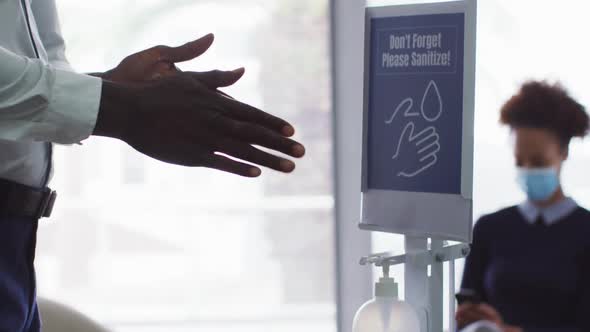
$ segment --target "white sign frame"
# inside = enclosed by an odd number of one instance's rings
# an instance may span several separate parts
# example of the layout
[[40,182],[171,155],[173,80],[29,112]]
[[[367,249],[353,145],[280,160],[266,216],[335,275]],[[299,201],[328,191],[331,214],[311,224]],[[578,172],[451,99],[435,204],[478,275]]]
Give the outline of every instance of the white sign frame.
[[[476,0],[463,0],[446,2],[376,7],[366,8],[365,40],[363,134],[362,179],[362,203],[360,229],[396,233],[419,237],[428,237],[438,239],[471,242],[472,238],[473,203],[473,167],[476,52],[476,21],[477,5]],[[367,155],[370,78],[371,40],[371,18],[378,18],[438,14],[450,14],[462,12],[465,16],[463,90],[463,116],[461,194],[457,195],[368,189],[368,159]]]

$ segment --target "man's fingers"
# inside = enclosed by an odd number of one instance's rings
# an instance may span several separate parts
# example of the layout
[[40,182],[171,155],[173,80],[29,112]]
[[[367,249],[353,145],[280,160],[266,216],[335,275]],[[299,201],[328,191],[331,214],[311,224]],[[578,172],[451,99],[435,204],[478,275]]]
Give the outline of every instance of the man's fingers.
[[187,73],[192,77],[199,81],[203,84],[209,88],[214,90],[221,87],[225,87],[230,86],[234,84],[240,79],[241,79],[245,72],[245,68],[241,68],[231,71],[224,71],[216,70],[207,72],[193,73]]
[[236,99],[234,98],[228,94],[220,90],[216,90],[217,93],[227,98],[232,99]]
[[196,40],[177,47],[159,46],[155,47],[159,55],[158,61],[170,62],[175,63],[187,61],[191,60],[201,55],[207,51],[212,44],[214,40],[214,34],[209,34]]
[[272,155],[272,154],[262,151],[248,144],[228,139],[226,139],[216,143],[218,152],[223,153],[247,162],[266,167],[285,173],[290,173],[295,169],[295,165],[292,161]]
[[219,115],[213,119],[213,125],[228,134],[241,141],[251,144],[257,145],[287,154],[293,157],[300,158],[305,155],[305,147],[301,144],[291,139],[285,137],[269,129],[258,125],[231,119],[223,115]]
[[157,62],[157,63],[153,65],[152,69],[147,72],[151,72],[151,76],[148,77],[148,80],[156,80],[168,77],[179,74],[179,70],[172,64],[167,62]]
[[289,137],[293,136],[295,132],[294,127],[286,121],[246,104],[240,102],[236,100],[217,95],[215,95],[218,105],[222,108],[228,111],[231,117],[239,120],[256,124],[267,128],[277,132],[284,136]]
[[257,177],[261,175],[261,170],[257,167],[233,160],[224,156],[216,154],[212,154],[208,162],[205,166],[211,168],[230,173],[247,177]]
[[278,134],[273,131],[257,125],[249,124],[244,124],[243,129],[236,132],[238,138],[243,139],[251,143],[278,151],[296,158],[302,158],[305,154],[305,148],[302,144]]
[[[210,146],[204,147],[190,139],[189,141],[181,140],[166,147],[165,157],[159,159],[166,162],[174,164],[195,167],[204,167],[211,168],[238,175],[246,177],[257,177],[261,175],[261,171],[258,167],[234,160],[225,156],[221,155],[215,153],[215,149]],[[207,132],[204,129],[203,133]],[[165,154],[160,154],[161,157]]]

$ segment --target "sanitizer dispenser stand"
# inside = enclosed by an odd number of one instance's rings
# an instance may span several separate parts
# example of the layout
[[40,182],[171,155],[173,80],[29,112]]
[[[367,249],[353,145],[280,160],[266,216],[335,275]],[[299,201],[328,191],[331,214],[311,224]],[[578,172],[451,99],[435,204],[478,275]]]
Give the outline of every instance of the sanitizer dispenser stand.
[[[454,260],[467,256],[472,238],[473,204],[473,182],[477,0],[459,0],[455,1],[429,1],[400,5],[367,6],[365,16],[364,97],[363,102],[361,216],[359,226],[362,230],[385,232],[405,235],[405,253],[397,256],[391,253],[374,254],[361,259],[361,264],[372,264],[379,266],[405,265],[405,301],[417,310],[420,319],[422,332],[443,332],[444,262],[450,263],[449,290],[450,314],[454,316]],[[447,246],[443,239],[463,244]],[[395,328],[386,326],[380,332],[392,332]],[[454,317],[450,317],[451,329],[454,332]]]
[[[470,249],[469,245],[465,244],[446,246],[444,242],[439,240],[433,240],[429,242],[428,238],[406,236],[406,253],[402,255],[395,255],[391,253],[379,253],[364,257],[360,261],[360,265],[374,265],[380,267],[404,264],[405,270],[405,302],[415,308],[420,319],[422,332],[443,332],[443,327],[444,275],[443,264],[449,261],[449,304],[451,304],[449,311],[450,315],[449,320],[451,322],[450,331],[454,331],[454,293],[455,289],[454,280],[454,260],[468,256]],[[386,327],[383,331],[389,331]]]

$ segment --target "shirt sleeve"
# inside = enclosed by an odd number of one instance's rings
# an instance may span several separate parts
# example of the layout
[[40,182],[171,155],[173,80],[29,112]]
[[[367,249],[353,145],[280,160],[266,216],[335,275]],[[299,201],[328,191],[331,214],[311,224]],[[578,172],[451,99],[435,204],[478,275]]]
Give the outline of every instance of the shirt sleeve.
[[42,141],[66,144],[76,143],[89,137],[95,126],[101,98],[102,80],[98,78],[80,74],[58,68],[52,65],[47,65],[36,59],[31,59],[17,55],[4,48],[0,47],[0,139],[18,141]]
[[66,46],[62,36],[60,23],[55,1],[53,0],[36,0],[31,2],[31,9],[33,12],[35,20],[37,24],[39,36],[42,42],[50,64],[59,69],[65,70],[74,71],[66,57]]

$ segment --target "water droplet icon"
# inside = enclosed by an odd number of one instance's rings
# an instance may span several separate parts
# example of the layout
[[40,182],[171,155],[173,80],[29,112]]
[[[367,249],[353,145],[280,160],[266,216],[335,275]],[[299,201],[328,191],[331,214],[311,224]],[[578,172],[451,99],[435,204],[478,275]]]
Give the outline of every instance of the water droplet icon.
[[443,104],[439,89],[435,82],[431,80],[428,85],[424,95],[422,99],[421,106],[421,113],[425,120],[430,122],[434,122],[438,120],[442,114],[443,110]]

